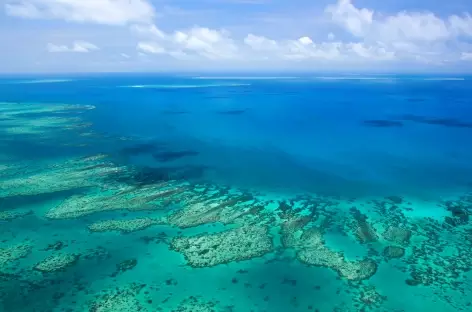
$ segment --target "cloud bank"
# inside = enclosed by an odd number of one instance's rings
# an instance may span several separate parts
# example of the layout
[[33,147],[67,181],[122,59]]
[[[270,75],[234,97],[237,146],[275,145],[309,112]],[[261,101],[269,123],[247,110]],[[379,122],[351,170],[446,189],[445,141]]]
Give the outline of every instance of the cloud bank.
[[50,42],[47,46],[47,50],[52,53],[87,53],[93,51],[99,50],[99,48],[95,45],[91,43],[84,41],[75,41],[71,46],[63,45],[58,45],[51,43]]
[[[306,34],[295,38],[278,37],[276,31],[270,34],[260,34],[255,30],[245,34],[235,34],[226,29],[192,25],[190,20],[188,27],[173,29],[159,23],[159,10],[149,0],[7,0],[5,11],[8,16],[18,18],[42,21],[53,20],[76,24],[103,25],[119,27],[124,35],[131,37],[128,51],[111,50],[105,47],[101,49],[87,41],[75,41],[70,45],[46,44],[48,52],[73,52],[82,53],[96,51],[118,55],[130,62],[139,60],[143,55],[148,62],[154,60],[173,60],[189,64],[214,63],[221,64],[225,63],[240,66],[245,63],[258,64],[294,63],[319,64],[379,64],[412,63],[445,66],[452,63],[472,62],[472,16],[468,13],[460,13],[447,16],[439,16],[429,11],[404,11],[388,14],[367,8],[358,7],[353,0],[336,0],[322,9],[320,16],[312,16],[313,20],[322,20],[328,30],[325,34],[310,36],[317,29],[305,29]],[[262,1],[258,6],[266,5]]]

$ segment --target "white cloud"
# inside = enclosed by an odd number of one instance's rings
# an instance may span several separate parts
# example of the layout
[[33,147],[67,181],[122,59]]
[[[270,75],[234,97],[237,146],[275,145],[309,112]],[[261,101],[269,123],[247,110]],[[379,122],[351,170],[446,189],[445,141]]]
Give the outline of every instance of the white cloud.
[[460,39],[465,36],[472,36],[472,17],[467,14],[450,16],[443,19],[430,12],[400,12],[390,15],[383,15],[371,9],[356,7],[351,0],[338,0],[335,4],[326,7],[325,12],[331,19],[333,23],[341,26],[352,36],[351,40],[340,41],[341,36],[336,36],[331,32],[326,34],[326,40],[316,41],[306,35],[297,39],[291,38],[285,39],[269,37],[251,33],[242,38],[235,38],[228,31],[199,27],[165,33],[153,24],[132,26],[132,31],[139,36],[146,38],[146,50],[142,46],[137,50],[151,54],[165,54],[178,59],[195,60],[201,59],[216,60],[263,61],[303,61],[349,63],[399,61],[416,62],[424,64],[443,64],[447,62],[470,59],[469,53],[461,53]]
[[309,45],[313,44],[313,42],[311,38],[304,36],[306,37],[302,37],[297,40],[303,45]]
[[166,50],[158,44],[154,42],[139,42],[137,46],[137,50],[144,53],[155,54],[165,54],[166,52]]
[[373,22],[373,16],[374,12],[370,10],[366,9],[357,9],[351,2],[351,0],[339,0],[337,4],[328,6],[325,11],[330,14],[335,22],[340,24],[350,31],[353,35],[362,37],[369,31],[370,26]]
[[344,28],[353,35],[359,37],[369,40],[379,40],[387,42],[402,41],[422,41],[427,42],[451,39],[458,35],[463,35],[472,36],[472,17],[466,13],[463,17],[455,15],[450,16],[448,19],[443,19],[430,12],[410,12],[404,11],[393,15],[383,16],[372,10],[364,8],[358,8],[353,5],[352,0],[339,0],[336,4],[328,6],[325,11],[332,19],[336,23]]
[[73,22],[106,24],[113,25],[124,25],[135,22],[150,22],[155,16],[155,10],[148,0],[7,0],[5,5],[6,15],[32,19],[58,19]]
[[264,37],[250,34],[244,39],[244,43],[251,49],[248,52],[246,49],[247,54],[246,58],[254,58],[264,60],[291,60],[295,61],[308,60],[342,60],[343,58],[341,51],[344,46],[342,43],[336,42],[330,42],[314,43],[310,37],[304,37],[294,40],[286,40],[278,41]]
[[354,53],[359,56],[363,58],[374,60],[394,60],[396,56],[394,52],[386,50],[385,48],[376,46],[367,46],[362,43],[352,43],[348,44],[348,48]]
[[151,37],[161,39],[165,39],[167,35],[153,24],[137,24],[131,26],[131,31],[138,35],[138,36]]
[[274,40],[269,39],[261,36],[257,36],[253,34],[248,34],[246,38],[244,39],[244,43],[256,51],[273,51],[278,49],[279,48],[278,43]]
[[[72,22],[90,23],[114,25],[125,25],[134,37],[129,39],[129,33],[119,37],[122,28],[115,28],[119,43],[113,42],[109,46],[118,46],[124,49],[114,51],[114,56],[127,63],[141,59],[151,62],[160,58],[167,61],[164,57],[196,62],[206,61],[221,64],[225,61],[232,65],[247,62],[274,64],[289,64],[303,62],[314,64],[370,64],[376,62],[415,62],[425,64],[435,64],[472,59],[468,42],[472,34],[472,17],[467,13],[442,17],[430,12],[410,12],[406,11],[390,14],[383,14],[368,8],[359,8],[354,5],[353,0],[331,0],[335,3],[326,7],[325,13],[330,19],[326,25],[323,18],[323,27],[319,29],[303,29],[303,37],[281,37],[281,32],[273,32],[273,35],[244,32],[236,27],[233,34],[229,30],[197,26],[167,30],[170,25],[164,24],[161,29],[153,21],[156,14],[150,0],[6,0],[6,13],[12,16],[34,19],[59,19]],[[82,53],[98,50],[95,45],[82,41],[76,41],[68,45],[59,45],[50,43],[47,47],[49,52],[73,52]],[[129,52],[129,48],[135,48],[139,57],[132,57],[120,51]],[[179,24],[193,23],[191,21],[183,20]],[[343,34],[341,28],[350,36]],[[319,33],[322,28],[326,33]],[[268,30],[260,28],[261,32]]]
[[332,40],[324,42],[314,42],[308,35],[297,39],[277,40],[249,33],[245,38],[238,40],[232,37],[228,31],[197,27],[185,30],[178,30],[171,33],[165,33],[154,25],[131,26],[132,31],[140,37],[145,39],[138,44],[137,49],[140,53],[167,55],[180,60],[195,60],[199,59],[218,60],[257,61],[307,61],[311,60],[316,61],[380,61],[391,60],[395,59],[395,53],[383,47],[361,43],[345,43],[337,41],[331,36]]
[[450,30],[445,22],[432,13],[415,13],[401,12],[396,15],[387,17],[384,21],[375,21],[371,34],[379,39],[382,38],[387,41],[399,41],[403,40],[410,41],[423,41],[427,42],[448,39],[451,35]]
[[468,61],[472,61],[472,52],[462,52],[461,55],[461,60]]
[[449,17],[449,22],[451,30],[455,35],[462,36],[460,35],[468,36],[472,37],[472,18],[470,14],[466,14],[462,17],[455,15],[453,15]]
[[179,45],[185,50],[191,51],[210,59],[233,59],[238,57],[238,48],[231,38],[229,33],[224,30],[216,30],[207,28],[195,27],[184,33],[181,34],[177,33],[174,37],[174,43]]
[[[332,21],[343,28],[358,40],[351,45],[351,50],[358,55],[368,58],[385,59],[389,60],[393,58],[412,60],[430,63],[441,63],[446,60],[458,59],[456,50],[461,37],[467,36],[472,37],[472,18],[468,13],[462,16],[452,15],[443,19],[431,12],[411,12],[405,11],[390,15],[383,15],[369,9],[355,7],[351,0],[338,0],[336,4],[330,5],[325,9],[326,14],[331,17]],[[369,46],[368,50],[363,49],[362,46]]]
[[58,45],[51,43],[50,42],[47,46],[47,50],[52,53],[87,53],[93,51],[99,50],[99,48],[95,45],[91,43],[84,41],[74,41],[72,45],[71,46],[63,45]]
[[[201,27],[195,27],[185,30],[180,30],[173,33],[166,33],[157,28],[155,25],[142,25],[138,26],[132,26],[131,30],[139,36],[147,39],[146,42],[142,42],[138,46],[138,50],[148,53],[157,54],[156,51],[159,51],[159,54],[165,53],[180,59],[187,59],[193,55],[195,55],[214,60],[225,59],[234,59],[239,57],[238,47],[231,37],[229,32],[222,30],[218,30]],[[161,48],[156,49],[157,45]],[[145,48],[143,49],[143,43]]]

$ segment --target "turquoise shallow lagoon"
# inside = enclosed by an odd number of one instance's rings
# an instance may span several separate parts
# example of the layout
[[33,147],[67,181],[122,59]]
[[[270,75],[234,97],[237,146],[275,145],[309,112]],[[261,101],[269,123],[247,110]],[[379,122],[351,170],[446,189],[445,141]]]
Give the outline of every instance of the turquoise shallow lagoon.
[[471,77],[431,76],[328,76],[292,75],[285,77],[247,76],[135,75],[129,74],[50,77],[1,77],[0,82],[0,311],[88,311],[92,312],[166,311],[265,311],[269,312],[302,311],[470,311],[472,307],[472,220],[472,144]]

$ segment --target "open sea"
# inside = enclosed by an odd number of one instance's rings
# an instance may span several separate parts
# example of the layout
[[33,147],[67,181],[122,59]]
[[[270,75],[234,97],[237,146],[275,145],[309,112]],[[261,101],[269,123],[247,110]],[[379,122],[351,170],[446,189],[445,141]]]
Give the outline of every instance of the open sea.
[[210,75],[104,74],[86,75],[0,76],[0,312],[105,312],[164,311],[187,312],[281,312],[422,311],[437,312],[472,311],[472,76],[422,75],[341,75],[293,74],[280,76],[227,74]]

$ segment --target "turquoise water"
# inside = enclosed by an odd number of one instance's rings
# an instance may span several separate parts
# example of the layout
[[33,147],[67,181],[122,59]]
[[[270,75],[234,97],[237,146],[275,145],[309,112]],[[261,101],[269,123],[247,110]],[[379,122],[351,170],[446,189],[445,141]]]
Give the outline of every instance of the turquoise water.
[[0,82],[0,311],[402,311],[466,311],[471,309],[472,226],[469,217],[472,206],[472,144],[471,77],[431,76],[264,76],[134,75],[130,74],[51,77],[1,77]]

